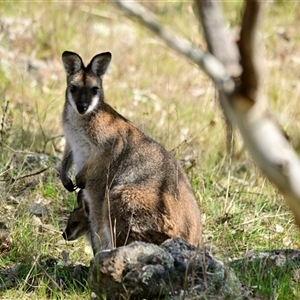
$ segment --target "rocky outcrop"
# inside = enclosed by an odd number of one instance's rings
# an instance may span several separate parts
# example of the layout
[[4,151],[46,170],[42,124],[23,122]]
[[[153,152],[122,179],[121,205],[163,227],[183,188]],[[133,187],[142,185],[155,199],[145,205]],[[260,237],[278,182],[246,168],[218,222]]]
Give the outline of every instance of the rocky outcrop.
[[89,278],[90,286],[96,298],[102,299],[102,295],[106,295],[107,299],[170,299],[174,300],[185,299],[237,299],[241,298],[241,286],[239,281],[234,274],[232,270],[219,260],[211,255],[208,251],[201,249],[197,249],[181,239],[172,239],[166,241],[159,246],[140,242],[134,242],[126,246],[117,248],[109,251],[102,251],[95,256],[91,263]]

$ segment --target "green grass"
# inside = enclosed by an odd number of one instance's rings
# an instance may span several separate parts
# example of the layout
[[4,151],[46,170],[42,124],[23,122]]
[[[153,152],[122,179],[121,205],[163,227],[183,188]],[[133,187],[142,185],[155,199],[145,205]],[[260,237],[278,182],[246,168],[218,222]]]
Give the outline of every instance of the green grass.
[[[216,255],[227,261],[243,257],[248,250],[265,250],[300,247],[300,234],[293,222],[293,217],[280,194],[269,184],[244,150],[240,137],[236,133],[235,152],[231,158],[226,154],[224,121],[218,106],[215,91],[210,81],[197,67],[172,51],[148,31],[124,16],[114,5],[107,3],[52,2],[43,3],[6,1],[0,4],[0,51],[1,55],[0,76],[0,219],[9,228],[14,243],[7,253],[0,253],[0,272],[8,268],[18,268],[18,285],[0,291],[0,299],[44,299],[49,298],[78,299],[87,298],[89,294],[87,287],[75,285],[69,275],[61,274],[62,251],[68,252],[71,262],[88,265],[92,254],[85,252],[85,243],[83,239],[73,243],[66,244],[61,236],[68,214],[76,204],[75,196],[65,191],[59,180],[56,168],[63,149],[61,114],[64,100],[65,76],[61,61],[61,53],[65,50],[78,52],[86,62],[99,52],[111,51],[113,55],[112,63],[103,81],[107,102],[161,143],[179,159],[186,159],[185,168],[195,190],[203,215],[203,239]],[[290,137],[291,142],[300,154],[299,105],[300,92],[298,82],[300,63],[300,39],[298,35],[300,6],[297,1],[267,3],[262,26],[262,37],[264,46],[265,70],[264,85],[275,115]],[[250,268],[245,268],[239,273],[246,286],[260,285],[255,291],[256,296],[277,299],[297,299],[300,288],[292,279],[292,267],[281,276],[276,270],[268,273],[263,266],[255,264]],[[145,2],[146,6],[157,14],[161,23],[172,28],[179,34],[201,46],[205,44],[190,2]],[[224,2],[228,26],[235,32],[239,23],[241,2]],[[28,208],[36,201],[47,208],[47,215],[34,217]],[[50,292],[47,287],[53,276],[59,273],[66,285],[64,289],[53,287]],[[50,159],[28,163],[28,155],[45,154]],[[58,262],[54,268],[44,264],[51,257]],[[36,286],[29,288],[26,278],[33,279]],[[29,176],[45,169],[41,174]],[[0,273],[0,284],[4,276]]]
[[288,259],[283,265],[276,265],[274,258],[270,257],[265,259],[259,258],[238,260],[231,263],[231,267],[235,270],[239,278],[251,289],[257,293],[266,296],[268,300],[272,298],[279,299],[296,299],[299,294],[299,279],[297,275],[299,271],[299,264],[294,261]]

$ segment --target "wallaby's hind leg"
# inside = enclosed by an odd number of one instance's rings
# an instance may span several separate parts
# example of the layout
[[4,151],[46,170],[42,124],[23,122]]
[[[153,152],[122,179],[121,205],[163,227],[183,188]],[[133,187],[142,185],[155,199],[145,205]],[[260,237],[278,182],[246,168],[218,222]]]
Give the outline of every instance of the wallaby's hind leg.
[[98,222],[99,220],[95,221],[91,221],[92,226],[91,224],[90,230],[91,234],[91,242],[94,255],[102,250],[111,249],[113,248],[112,239],[110,229],[107,223],[105,222]]
[[180,237],[193,245],[198,246],[201,234],[201,224],[190,222],[188,214],[192,215],[194,208],[186,204],[183,199],[175,199],[175,195],[164,194],[155,189],[143,188],[135,186],[131,187],[126,186],[114,191],[110,196],[110,217],[114,227],[116,246],[122,246],[131,242],[137,240],[159,244],[169,238]]

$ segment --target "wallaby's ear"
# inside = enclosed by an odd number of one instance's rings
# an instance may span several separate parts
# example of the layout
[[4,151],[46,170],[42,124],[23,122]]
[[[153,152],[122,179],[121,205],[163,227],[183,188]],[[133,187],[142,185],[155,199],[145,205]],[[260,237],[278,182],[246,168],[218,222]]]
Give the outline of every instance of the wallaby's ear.
[[64,51],[62,55],[62,61],[65,69],[68,76],[71,75],[73,75],[83,68],[83,63],[81,57],[77,54],[73,52],[68,51]]
[[90,67],[92,72],[99,77],[100,77],[105,74],[106,71],[108,67],[112,57],[110,52],[107,52],[99,54],[95,56],[94,56],[90,63]]

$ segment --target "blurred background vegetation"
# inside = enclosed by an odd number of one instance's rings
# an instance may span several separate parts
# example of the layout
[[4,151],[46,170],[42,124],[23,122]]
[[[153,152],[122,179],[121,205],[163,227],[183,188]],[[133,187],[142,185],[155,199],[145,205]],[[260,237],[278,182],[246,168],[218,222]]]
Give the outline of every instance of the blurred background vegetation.
[[[65,225],[68,212],[75,207],[75,196],[64,190],[58,178],[57,166],[62,153],[64,142],[61,124],[61,114],[64,101],[65,75],[61,61],[61,53],[66,50],[78,52],[86,63],[97,53],[111,51],[113,58],[104,80],[105,100],[120,113],[135,123],[169,150],[182,162],[192,183],[202,211],[204,227],[203,240],[218,256],[228,261],[243,256],[248,250],[299,248],[300,235],[293,222],[293,217],[280,194],[267,182],[244,149],[239,135],[235,133],[235,148],[232,157],[226,153],[224,120],[217,103],[215,90],[212,84],[199,68],[174,52],[147,30],[128,18],[111,2],[85,2],[69,1],[25,2],[1,1],[0,7],[0,220],[4,231],[9,232],[12,245],[0,248],[0,270],[12,268],[21,263],[35,267],[24,269],[25,278],[37,276],[41,271],[36,263],[37,259],[48,258],[62,259],[62,251],[67,252],[71,261],[88,265],[92,253],[86,250],[84,240],[67,244],[62,239],[60,231]],[[288,135],[295,149],[300,153],[300,86],[299,82],[300,68],[300,5],[298,1],[275,1],[266,2],[265,16],[261,30],[265,73],[264,84],[274,114]],[[156,15],[161,23],[205,50],[205,44],[191,1],[153,2],[143,1],[144,5]],[[256,293],[265,295],[269,299],[298,299],[299,290],[299,278],[290,277],[281,283],[267,276],[267,290],[256,287]],[[47,298],[47,277],[30,291],[24,288],[27,284],[23,277],[20,285],[13,289],[0,289],[0,296],[4,299],[14,299],[18,297]],[[228,26],[234,39],[238,37],[242,1],[223,2]],[[80,299],[87,290],[80,291],[73,289],[63,298]],[[253,274],[245,279],[250,286]]]

